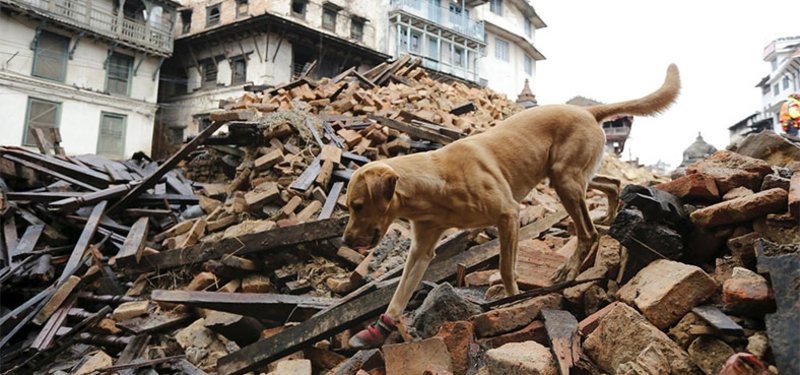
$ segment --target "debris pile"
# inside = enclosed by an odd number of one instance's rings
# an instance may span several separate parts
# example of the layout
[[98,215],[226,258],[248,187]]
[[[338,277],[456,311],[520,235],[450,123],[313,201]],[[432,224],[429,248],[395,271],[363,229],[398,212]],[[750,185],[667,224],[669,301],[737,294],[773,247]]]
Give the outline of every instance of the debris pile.
[[[575,281],[553,285],[551,275],[576,250],[573,229],[553,190],[542,183],[522,201],[517,271],[522,294],[505,297],[497,269],[499,245],[495,228],[448,232],[437,246],[437,255],[404,315],[383,348],[356,351],[348,347],[348,338],[383,312],[392,297],[410,245],[409,225],[395,222],[377,248],[362,252],[342,246],[340,238],[348,217],[344,195],[351,173],[366,162],[436,148],[489,127],[520,108],[491,91],[431,80],[416,60],[405,57],[362,73],[351,69],[334,78],[315,81],[303,76],[279,87],[253,86],[240,98],[228,100],[212,116],[213,124],[162,163],[140,155],[128,161],[111,161],[95,156],[50,155],[13,147],[0,147],[0,216],[2,371],[8,373],[145,373],[404,374],[609,373],[735,374],[798,373],[796,328],[800,314],[796,281],[800,276],[800,173],[792,157],[800,147],[783,138],[748,139],[735,151],[721,151],[686,168],[685,175],[670,181],[609,159],[601,171],[629,183],[621,193],[622,207],[611,227],[600,226],[599,246]],[[605,216],[605,197],[589,191],[589,205],[593,218]],[[770,143],[770,153],[751,145]]]

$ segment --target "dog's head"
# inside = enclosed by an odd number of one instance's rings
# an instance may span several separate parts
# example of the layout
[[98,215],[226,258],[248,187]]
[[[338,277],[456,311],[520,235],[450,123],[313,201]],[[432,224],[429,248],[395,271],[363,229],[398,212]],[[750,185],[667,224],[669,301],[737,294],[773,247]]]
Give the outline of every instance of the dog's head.
[[350,215],[343,237],[344,244],[353,248],[371,248],[377,246],[383,236],[394,219],[388,212],[390,208],[399,176],[396,171],[386,164],[379,162],[372,162],[358,169],[352,176],[347,188],[347,203]]

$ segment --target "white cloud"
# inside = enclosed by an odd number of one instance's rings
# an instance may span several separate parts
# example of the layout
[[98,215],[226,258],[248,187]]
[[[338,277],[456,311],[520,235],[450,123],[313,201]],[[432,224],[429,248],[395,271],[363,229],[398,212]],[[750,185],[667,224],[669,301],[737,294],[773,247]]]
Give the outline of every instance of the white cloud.
[[675,167],[680,163],[683,151],[701,131],[705,140],[720,149],[728,145],[728,127],[748,115],[760,109],[760,90],[753,86],[768,73],[769,65],[761,59],[763,48],[775,38],[800,34],[798,19],[800,4],[796,1],[774,1],[742,2],[748,6],[732,5],[740,2],[702,1],[678,1],[664,2],[625,0],[580,1],[543,0],[534,2],[537,12],[547,24],[547,28],[537,30],[536,45],[548,59],[538,63],[534,91],[540,104],[562,103],[577,94],[605,102],[633,99],[649,93],[662,83],[668,63],[676,62],[681,71],[683,87],[679,101],[666,113],[656,118],[636,118],[631,136],[626,145],[625,158],[630,154],[649,165],[661,159]]

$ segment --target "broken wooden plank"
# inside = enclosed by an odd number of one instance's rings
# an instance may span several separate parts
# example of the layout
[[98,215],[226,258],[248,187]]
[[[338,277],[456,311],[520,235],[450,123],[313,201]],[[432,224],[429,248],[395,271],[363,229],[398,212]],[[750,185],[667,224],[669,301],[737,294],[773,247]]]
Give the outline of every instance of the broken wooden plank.
[[139,263],[145,246],[145,241],[148,235],[149,225],[149,217],[141,217],[133,225],[122,247],[117,254],[116,259],[117,265],[124,266],[133,262]]
[[317,156],[301,175],[290,185],[290,188],[295,190],[304,191],[308,190],[313,184],[319,174],[320,174],[322,165],[321,164],[321,160],[319,156]]
[[337,201],[339,197],[344,186],[344,182],[337,182],[332,185],[330,190],[320,213],[318,217],[319,220],[330,218],[336,206]]
[[56,310],[60,308],[64,302],[68,299],[80,282],[82,278],[72,275],[71,275],[61,284],[52,296],[32,320],[34,324],[41,325],[45,323]]
[[138,317],[117,323],[117,326],[126,331],[138,335],[148,333],[153,333],[179,326],[189,321],[193,317],[187,313],[161,312],[159,313],[151,313],[146,316]]
[[80,265],[82,259],[85,252],[96,232],[100,221],[104,213],[107,201],[102,201],[94,207],[82,232],[72,252],[58,281],[59,284],[63,282],[72,274],[73,274]]
[[[141,334],[134,337],[126,347],[120,353],[115,364],[116,365],[126,365],[132,363],[136,360],[141,358],[144,353],[151,338],[151,336],[147,334]],[[118,372],[118,375],[133,375],[135,372],[131,369],[123,369]]]
[[16,263],[17,258],[26,255],[30,255],[35,247],[44,229],[44,225],[40,224],[32,225],[27,227],[22,237],[18,242],[16,247],[13,250],[9,247],[9,257],[12,265]]
[[453,114],[454,115],[460,115],[474,111],[476,108],[475,104],[472,102],[467,102],[462,104],[458,105],[450,110],[449,113]]
[[355,326],[363,320],[383,310],[393,294],[396,284],[391,285],[331,309],[328,313],[315,316],[300,324],[289,327],[267,339],[259,341],[230,354],[220,358],[217,363],[217,370],[220,375],[233,375],[244,374],[270,362],[301,349],[308,342],[313,342]]
[[151,270],[162,270],[189,264],[200,263],[207,260],[219,258],[224,255],[234,253],[241,255],[272,250],[301,243],[337,237],[342,234],[347,221],[347,217],[313,221],[290,226],[272,229],[268,231],[248,234],[232,238],[228,238],[213,242],[204,242],[185,248],[170,250],[143,256],[139,264],[126,268],[124,272],[139,272]]
[[117,198],[123,195],[132,189],[135,183],[129,184],[117,185],[101,190],[72,197],[66,198],[50,203],[50,208],[60,212],[70,212],[82,207],[96,204],[101,201]]
[[178,152],[174,154],[166,161],[157,168],[153,173],[149,175],[138,185],[132,189],[114,205],[109,209],[109,213],[113,213],[128,206],[137,196],[151,188],[167,173],[173,169],[179,162],[223,125],[226,121],[214,121],[209,127],[204,130],[188,143],[183,146]]
[[453,139],[444,135],[401,122],[396,120],[381,116],[371,115],[370,113],[369,118],[376,121],[385,126],[405,133],[412,137],[428,140],[443,144],[448,144],[454,141]]
[[17,228],[15,220],[14,215],[10,215],[2,221],[3,227],[3,238],[5,242],[5,246],[9,254],[9,264],[13,263],[13,253],[19,244]]
[[301,315],[312,314],[333,304],[337,300],[330,298],[264,293],[238,293],[168,290],[154,290],[150,296],[153,301],[159,302],[184,304],[189,306],[227,312],[262,319],[286,318],[288,314]]
[[541,314],[544,320],[545,328],[549,337],[550,347],[557,362],[559,371],[561,375],[569,375],[572,367],[580,360],[581,352],[580,338],[578,334],[578,322],[574,316],[567,311],[550,309],[541,309]]

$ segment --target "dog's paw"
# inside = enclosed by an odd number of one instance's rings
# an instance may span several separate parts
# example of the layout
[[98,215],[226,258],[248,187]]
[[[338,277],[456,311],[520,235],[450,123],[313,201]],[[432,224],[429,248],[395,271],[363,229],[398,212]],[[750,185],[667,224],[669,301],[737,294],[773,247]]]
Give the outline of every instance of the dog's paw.
[[561,265],[554,273],[551,277],[551,281],[554,283],[559,283],[573,280],[577,277],[578,273],[578,266],[571,264],[573,262],[568,262]]

